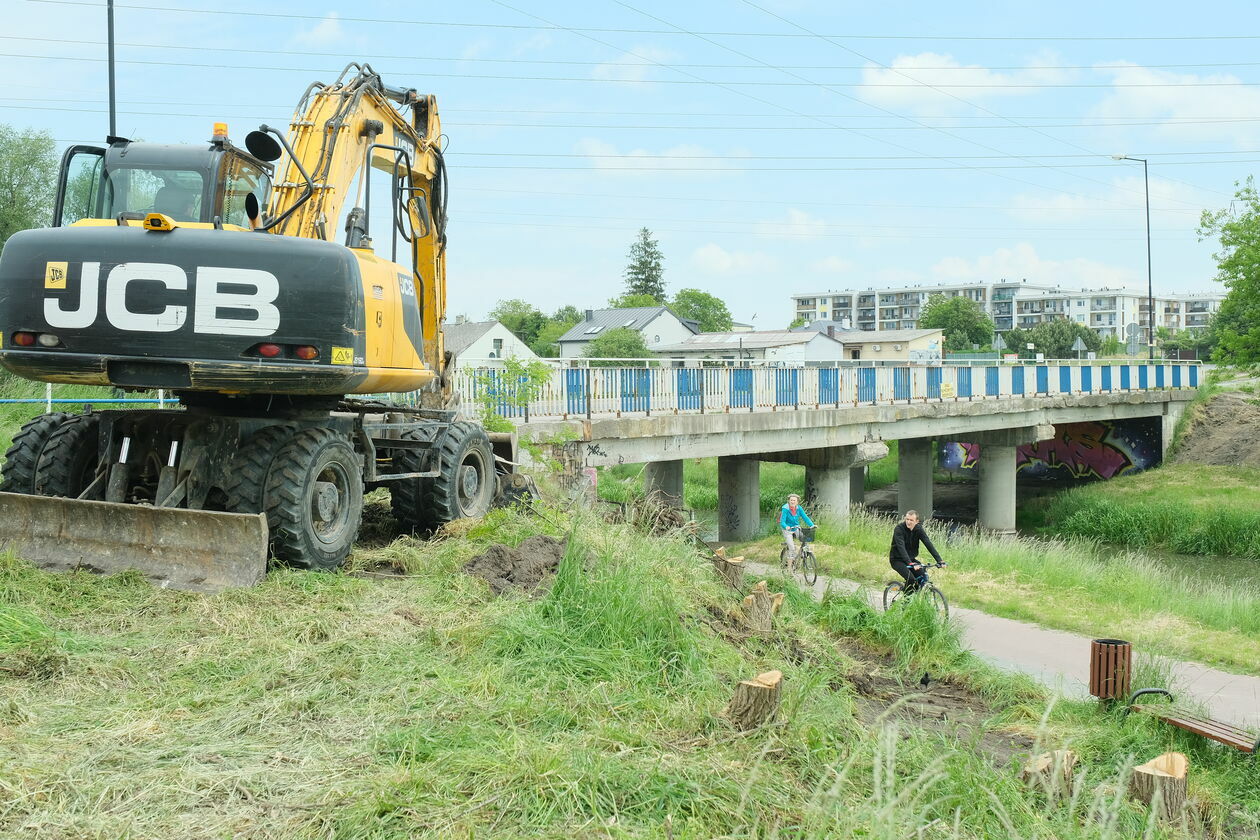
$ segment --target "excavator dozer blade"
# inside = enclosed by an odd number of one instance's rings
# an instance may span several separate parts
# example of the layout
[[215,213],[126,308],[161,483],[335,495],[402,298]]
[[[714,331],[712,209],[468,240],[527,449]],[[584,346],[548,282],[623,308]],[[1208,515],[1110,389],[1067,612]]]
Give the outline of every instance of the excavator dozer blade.
[[205,592],[256,585],[265,575],[268,552],[268,531],[264,514],[238,514],[6,493],[0,493],[0,547],[39,567],[59,571],[82,569],[107,574],[136,569],[158,586]]

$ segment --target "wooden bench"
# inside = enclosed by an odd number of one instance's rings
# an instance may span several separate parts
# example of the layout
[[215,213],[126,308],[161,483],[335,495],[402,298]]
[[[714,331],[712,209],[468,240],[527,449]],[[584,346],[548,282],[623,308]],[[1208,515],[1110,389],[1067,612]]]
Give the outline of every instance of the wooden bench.
[[1250,753],[1254,762],[1260,750],[1260,736],[1253,732],[1223,722],[1182,713],[1171,706],[1136,703],[1139,698],[1146,695],[1162,695],[1173,701],[1173,695],[1165,689],[1153,688],[1145,688],[1134,692],[1129,699],[1126,712],[1135,711],[1150,715],[1166,723],[1212,740],[1222,743],[1246,753]]

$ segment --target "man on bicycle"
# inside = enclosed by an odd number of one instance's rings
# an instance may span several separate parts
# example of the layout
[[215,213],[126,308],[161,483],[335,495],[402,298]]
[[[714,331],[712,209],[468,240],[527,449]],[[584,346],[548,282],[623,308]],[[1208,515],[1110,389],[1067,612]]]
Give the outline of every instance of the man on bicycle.
[[816,526],[800,505],[799,495],[791,494],[781,509],[780,520],[779,524],[787,546],[788,552],[789,570],[795,558],[797,551],[793,537],[795,530],[800,527],[802,523],[811,528]]
[[908,594],[917,590],[925,580],[924,567],[917,559],[920,544],[925,546],[938,563],[942,563],[941,558],[919,521],[917,511],[908,509],[903,522],[895,525],[890,552],[890,566],[907,582],[903,592]]

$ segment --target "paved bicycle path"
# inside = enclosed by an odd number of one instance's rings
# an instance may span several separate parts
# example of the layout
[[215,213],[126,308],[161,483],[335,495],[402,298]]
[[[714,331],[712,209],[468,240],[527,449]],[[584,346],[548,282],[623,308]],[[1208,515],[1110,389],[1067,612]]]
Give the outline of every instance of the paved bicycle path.
[[[1088,696],[1090,646],[1091,638],[951,605],[949,614],[962,625],[964,643],[973,653],[1004,669],[1029,674],[1051,688],[1069,696]],[[1260,677],[1232,674],[1197,663],[1159,657],[1170,666],[1175,694],[1196,702],[1208,709],[1213,718],[1260,731]],[[820,575],[812,588],[815,599],[821,599],[828,588],[845,593],[857,591],[861,586],[854,581]],[[745,570],[757,576],[780,575],[784,570],[761,563],[748,562]],[[868,589],[868,596],[875,607],[881,607],[881,593]],[[801,575],[797,575],[797,583],[809,590]]]

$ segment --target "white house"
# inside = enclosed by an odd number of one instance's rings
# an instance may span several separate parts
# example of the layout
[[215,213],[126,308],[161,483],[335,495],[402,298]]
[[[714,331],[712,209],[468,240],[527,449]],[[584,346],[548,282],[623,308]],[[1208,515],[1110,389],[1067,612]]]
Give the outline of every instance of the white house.
[[718,333],[702,333],[673,344],[664,344],[652,349],[662,356],[678,359],[701,359],[735,361],[752,360],[790,364],[830,363],[842,360],[844,356],[844,344],[824,333],[780,330]]
[[940,362],[943,357],[944,340],[943,331],[939,329],[915,329],[871,331],[865,330],[843,330],[833,321],[816,321],[807,325],[793,328],[794,333],[818,333],[829,336],[842,343],[845,349],[844,358],[850,360],[883,361]]
[[574,358],[582,356],[588,344],[596,338],[614,329],[625,327],[641,334],[648,349],[655,351],[661,345],[678,343],[698,332],[698,324],[694,321],[681,319],[665,306],[593,310],[586,310],[584,320],[578,323],[558,339],[561,358]]
[[531,349],[500,322],[496,321],[453,323],[444,325],[445,348],[454,354],[456,369],[462,367],[465,360],[472,365],[484,364],[488,360],[499,360],[513,357],[524,360],[534,360],[539,358]]

